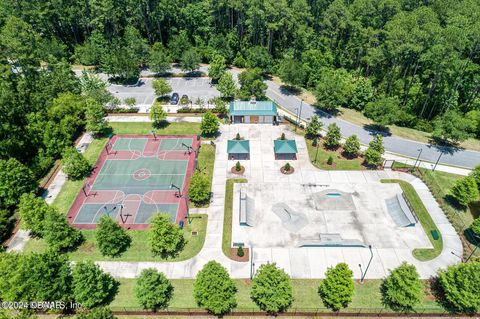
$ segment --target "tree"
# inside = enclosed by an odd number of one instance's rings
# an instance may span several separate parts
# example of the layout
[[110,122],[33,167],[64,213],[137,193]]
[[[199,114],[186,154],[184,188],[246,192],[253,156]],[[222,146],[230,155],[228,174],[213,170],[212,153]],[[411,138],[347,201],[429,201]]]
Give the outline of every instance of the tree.
[[355,135],[351,135],[351,136],[347,138],[343,146],[343,148],[346,154],[347,154],[351,157],[357,157],[360,150],[360,143],[358,137]]
[[352,77],[346,70],[342,69],[333,70],[329,69],[324,69],[321,74],[320,78],[315,89],[314,93],[317,100],[317,105],[327,110],[332,111],[336,110],[340,106],[346,106],[348,99],[351,95],[352,89]]
[[108,126],[104,118],[105,114],[105,110],[100,103],[93,99],[88,99],[87,102],[86,110],[85,114],[86,118],[86,130],[90,132],[94,135],[97,136],[105,130]]
[[374,101],[370,102],[366,104],[364,111],[365,116],[371,119],[376,123],[382,126],[385,126],[393,124],[398,120],[398,115],[399,103],[398,98],[394,97],[382,97]]
[[136,101],[135,97],[127,97],[124,99],[124,103],[130,108],[133,108],[135,106],[136,102]]
[[82,95],[88,99],[89,98],[93,99],[99,103],[103,106],[112,101],[113,97],[111,93],[107,89],[108,84],[104,81],[97,75],[91,71],[83,71],[80,80],[81,91]]
[[305,134],[306,132],[306,137],[311,139],[316,138],[319,134],[319,133],[323,126],[323,124],[319,119],[317,115],[313,115],[310,122],[307,124]]
[[113,315],[113,313],[109,308],[105,307],[98,307],[91,310],[91,311],[87,313],[83,313],[75,317],[75,319],[117,319],[117,317]]
[[131,238],[123,228],[119,226],[117,222],[108,215],[103,215],[97,225],[97,230],[95,233],[96,244],[99,250],[103,256],[117,257],[127,250],[131,243]]
[[382,159],[382,155],[376,150],[370,146],[366,151],[365,154],[365,161],[368,165],[372,166],[376,166],[375,167],[381,164]]
[[470,176],[472,176],[475,180],[480,191],[480,165],[478,165],[471,171]]
[[480,218],[477,217],[472,223],[470,227],[471,231],[478,237],[480,238]]
[[109,304],[118,291],[118,282],[110,275],[103,272],[91,259],[86,261],[81,261],[76,264],[73,269],[72,276],[73,296],[76,302],[81,303],[82,307],[90,309],[92,308]]
[[75,56],[76,60],[82,64],[87,65],[96,65],[100,64],[102,56],[104,55],[107,44],[104,37],[102,33],[95,29],[90,36],[85,41],[83,45],[77,45],[75,48]]
[[174,289],[171,283],[164,274],[152,268],[148,268],[143,270],[137,280],[135,288],[135,296],[144,309],[149,309],[156,312],[159,309],[164,309],[168,307]]
[[440,140],[446,141],[451,140],[454,144],[465,140],[471,137],[471,133],[474,123],[469,119],[465,117],[457,111],[450,109],[441,116],[437,117],[433,122],[434,130],[432,133],[433,137]]
[[163,108],[163,106],[157,101],[155,101],[152,106],[150,110],[150,119],[153,121],[152,126],[155,128],[161,127],[164,123],[166,119],[168,114],[167,113]]
[[354,84],[352,93],[349,103],[348,101],[348,106],[357,110],[362,111],[368,103],[374,99],[374,89],[371,80],[367,78],[363,77],[359,77],[354,80],[353,84]]
[[82,233],[77,229],[72,227],[67,221],[66,217],[58,212],[53,206],[47,213],[43,222],[43,231],[42,236],[48,244],[49,248],[55,251],[66,251],[71,250],[79,245],[84,239]]
[[182,54],[182,56],[180,64],[182,70],[192,72],[198,69],[200,65],[201,60],[200,56],[195,48],[191,48],[186,51]]
[[196,171],[191,178],[188,192],[189,198],[193,203],[198,204],[205,203],[210,197],[210,183],[208,179],[203,175],[197,172]]
[[328,148],[335,148],[339,146],[340,146],[341,133],[340,129],[336,123],[332,123],[328,126],[328,130],[327,133],[325,137],[324,145]]
[[293,301],[293,291],[290,277],[288,275],[284,270],[279,268],[273,263],[268,263],[260,266],[260,267],[256,272],[252,282],[252,287],[250,292],[250,296],[260,309],[269,313],[273,314],[285,311],[290,307]]
[[249,68],[257,68],[261,70],[261,72],[268,72],[270,69],[273,61],[268,51],[264,47],[260,46],[253,46],[247,50],[247,54],[246,63]]
[[370,147],[376,151],[381,155],[385,152],[385,150],[383,144],[383,139],[382,135],[378,134],[376,134],[373,139],[374,140],[370,141],[369,146]]
[[396,311],[412,311],[422,300],[424,296],[423,290],[424,286],[415,267],[415,266],[408,264],[404,262],[399,266],[391,271],[389,275],[383,280],[381,288],[382,296],[382,302],[393,310]]
[[20,198],[20,202],[18,208],[19,213],[22,220],[23,225],[26,229],[30,231],[33,236],[42,237],[44,230],[44,222],[48,215],[52,209],[45,201],[42,197],[38,197],[31,193],[24,193]]
[[472,262],[468,263],[461,263],[456,265],[450,266],[445,270],[440,271],[438,275],[438,279],[443,291],[446,300],[451,307],[460,312],[471,313],[477,313],[480,309],[480,262]]
[[150,51],[148,62],[150,69],[158,74],[163,74],[167,72],[170,68],[170,64],[171,60],[166,49],[163,46],[161,42],[155,42],[151,48]]
[[218,117],[214,114],[212,112],[208,111],[209,112],[206,112],[202,118],[200,128],[203,136],[211,136],[217,133],[220,124],[219,123]]
[[214,315],[222,315],[227,313],[237,306],[235,295],[237,289],[234,282],[230,277],[226,269],[222,265],[215,261],[209,261],[197,274],[194,284],[194,296],[198,306],[205,308]]
[[0,160],[0,208],[10,208],[18,204],[21,194],[33,192],[38,186],[32,171],[27,167],[14,158],[11,158],[7,160]]
[[10,235],[12,229],[13,224],[13,220],[10,219],[10,212],[7,210],[0,209],[0,242],[2,242],[7,239]]
[[91,166],[82,154],[74,148],[70,147],[65,150],[62,155],[62,168],[63,172],[67,175],[69,179],[78,180],[83,178],[89,174],[91,170]]
[[282,60],[279,67],[279,75],[283,82],[284,82],[288,85],[293,86],[301,86],[304,81],[304,73],[303,66],[300,62],[293,58],[287,57]]
[[479,193],[478,186],[475,181],[474,177],[470,176],[464,177],[464,178],[457,180],[453,187],[452,187],[450,192],[452,196],[456,199],[459,204],[466,206],[471,203],[479,199]]
[[353,279],[353,273],[345,263],[340,263],[333,267],[329,267],[325,274],[325,279],[321,281],[318,291],[321,298],[325,306],[336,312],[342,308],[346,308],[351,301],[355,291]]
[[150,224],[149,239],[152,252],[155,256],[159,255],[165,258],[175,256],[183,248],[184,242],[184,238],[181,229],[174,223],[170,222],[170,215],[166,214],[158,213],[153,218]]
[[253,96],[260,100],[264,99],[265,97],[267,86],[263,81],[262,73],[260,69],[248,69],[242,72],[238,77],[240,85],[240,89],[238,93],[239,98],[243,100],[248,100]]
[[215,82],[219,80],[223,75],[225,72],[226,65],[225,64],[225,59],[222,55],[216,54],[212,59],[210,63],[210,66],[208,70],[208,76]]
[[235,82],[231,73],[227,72],[223,72],[218,82],[217,88],[221,94],[221,96],[227,98],[234,98],[237,90],[237,87]]
[[172,91],[172,87],[171,86],[165,79],[161,78],[153,81],[152,84],[153,87],[157,96],[164,96],[168,94]]

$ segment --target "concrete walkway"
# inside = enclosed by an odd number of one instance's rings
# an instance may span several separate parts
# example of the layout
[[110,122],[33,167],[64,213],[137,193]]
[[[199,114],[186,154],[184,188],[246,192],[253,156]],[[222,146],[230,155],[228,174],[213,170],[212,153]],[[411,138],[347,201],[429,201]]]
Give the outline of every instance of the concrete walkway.
[[[248,140],[262,140],[268,143],[251,153],[264,154],[271,151],[272,137],[280,136],[282,130],[291,138],[296,139],[299,150],[299,158],[295,163],[296,172],[289,176],[277,175],[273,173],[282,165],[282,161],[269,162],[265,168],[260,160],[241,161],[247,167],[245,176],[250,182],[263,181],[293,183],[304,182],[308,180],[324,183],[330,181],[353,183],[375,183],[382,179],[389,178],[402,179],[412,184],[422,198],[433,219],[442,234],[444,242],[444,250],[440,256],[431,261],[421,262],[413,257],[410,249],[373,249],[373,258],[366,278],[382,278],[393,268],[406,261],[416,266],[422,278],[428,278],[435,274],[437,270],[460,261],[451,251],[461,256],[462,250],[461,241],[428,189],[422,181],[408,174],[389,171],[322,171],[315,168],[309,162],[304,139],[289,132],[286,126],[256,125],[248,125],[240,126],[221,126],[222,134],[216,141],[216,155],[212,188],[214,201],[206,211],[209,217],[205,245],[198,255],[186,261],[169,263],[163,262],[97,262],[103,269],[120,278],[135,278],[144,268],[155,268],[163,272],[170,278],[192,278],[210,260],[215,260],[225,266],[233,278],[248,278],[250,274],[250,263],[242,263],[233,261],[224,256],[221,249],[224,212],[225,186],[227,178],[234,177],[229,171],[234,163],[228,160],[226,152],[226,142],[238,132]],[[366,267],[370,257],[369,249],[363,248],[254,248],[255,269],[265,262],[275,262],[294,278],[322,278],[327,267],[332,266],[340,262],[346,262],[354,272],[355,279],[360,277],[359,263]]]
[[[152,122],[148,115],[131,115],[127,116],[115,115],[110,115],[105,118],[107,122]],[[195,116],[167,116],[167,121],[171,123],[184,122],[189,122],[200,123],[202,119],[201,115],[197,117]]]

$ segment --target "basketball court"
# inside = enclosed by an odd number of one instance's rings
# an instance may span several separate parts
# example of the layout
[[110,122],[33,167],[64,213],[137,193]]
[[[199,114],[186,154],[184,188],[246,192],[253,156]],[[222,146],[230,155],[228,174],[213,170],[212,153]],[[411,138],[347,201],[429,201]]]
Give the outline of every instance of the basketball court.
[[107,215],[115,219],[122,225],[131,229],[142,229],[148,227],[150,218],[157,212],[170,214],[172,221],[179,222],[186,218],[188,206],[186,195],[190,178],[195,168],[196,156],[200,143],[195,136],[158,136],[136,135],[116,135],[111,138],[104,149],[94,168],[92,175],[87,179],[77,197],[68,214],[68,218],[71,223],[79,228],[94,228],[103,215]]

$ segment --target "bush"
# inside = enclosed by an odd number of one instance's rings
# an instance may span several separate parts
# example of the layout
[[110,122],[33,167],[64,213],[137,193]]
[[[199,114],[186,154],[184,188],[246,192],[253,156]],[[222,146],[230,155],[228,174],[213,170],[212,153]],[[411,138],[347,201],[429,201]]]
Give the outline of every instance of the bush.
[[346,308],[351,301],[354,293],[353,273],[345,263],[340,263],[333,267],[329,267],[325,274],[326,278],[321,281],[318,291],[321,298],[325,306],[335,311],[339,310],[342,308]]
[[328,148],[335,148],[339,146],[340,146],[341,133],[340,129],[337,125],[336,123],[333,123],[328,126],[328,130],[325,139],[324,145]]
[[72,273],[73,278],[72,282],[73,290],[73,296],[76,302],[81,303],[82,307],[90,309],[96,307],[109,304],[118,291],[118,284],[112,276],[104,272],[92,261],[80,261],[74,266]]
[[312,138],[316,138],[320,133],[320,131],[323,126],[323,124],[319,119],[317,115],[314,115],[311,119],[311,121],[307,124],[306,129],[306,137],[312,139]]
[[0,209],[0,242],[2,242],[8,238],[10,234],[13,227],[13,222],[10,218],[10,214],[9,211]]
[[378,134],[376,134],[373,139],[369,144],[369,147],[373,149],[379,153],[381,156],[385,151],[383,144],[383,140],[382,135]]
[[288,163],[287,162],[284,166],[284,170],[287,172],[290,171],[291,167],[292,166]]
[[450,191],[451,195],[455,198],[458,203],[464,206],[468,206],[469,203],[476,201],[479,197],[479,192],[477,184],[473,176],[468,176],[458,180],[457,180],[455,184]]
[[286,140],[285,133],[282,133],[280,139],[282,140]]
[[470,227],[471,230],[476,236],[480,238],[480,217],[477,217],[473,222]]
[[19,203],[21,194],[33,192],[38,186],[34,175],[29,168],[24,165],[14,158],[11,158],[7,160],[0,160],[0,208],[11,208]]
[[205,114],[202,118],[200,128],[203,136],[211,136],[217,133],[217,132],[219,128],[219,121],[216,115],[209,111],[205,113]]
[[155,215],[150,224],[149,237],[151,248],[153,255],[158,255],[164,257],[174,257],[184,247],[184,238],[181,229],[174,223],[170,222],[170,215],[158,213],[160,214]]
[[470,174],[475,180],[480,191],[480,165],[479,165],[475,167]]
[[220,264],[214,261],[209,261],[197,275],[194,284],[194,296],[198,306],[202,307],[215,315],[221,315],[229,312],[237,305],[235,295],[237,289],[234,282],[230,277],[226,269]]
[[106,108],[107,113],[111,114],[124,113],[137,113],[139,112],[139,108],[135,107],[131,107],[133,108]]
[[108,308],[104,307],[93,308],[90,312],[86,313],[83,313],[77,316],[76,315],[76,319],[116,319],[118,318],[114,316],[112,311]]
[[463,263],[456,265],[450,266],[445,270],[439,272],[438,279],[443,291],[444,296],[448,305],[458,312],[473,313],[480,311],[480,262],[471,262],[469,263]]
[[237,256],[239,257],[243,257],[244,255],[244,253],[243,246],[239,246],[237,250]]
[[415,267],[404,262],[398,267],[391,271],[387,278],[383,280],[381,288],[382,296],[382,302],[393,310],[396,311],[412,311],[414,307],[420,303],[424,295],[423,290],[424,287],[422,282],[419,278],[419,275]]
[[367,164],[371,166],[375,166],[375,167],[381,164],[382,158],[380,153],[371,147],[369,147],[365,153],[365,160]]
[[241,140],[241,137],[239,133],[237,133],[235,139],[237,140]]
[[135,97],[126,97],[124,100],[125,106],[126,104],[129,108],[133,108],[136,104],[136,100]]
[[128,249],[131,243],[131,238],[123,228],[113,219],[107,215],[101,216],[101,218],[97,226],[97,230],[95,233],[96,243],[99,250],[103,256],[115,257],[119,256]]
[[328,165],[332,165],[334,161],[332,155],[329,155],[328,160],[327,158],[327,163]]
[[204,203],[209,200],[210,196],[210,182],[206,176],[199,174],[201,173],[195,172],[191,178],[188,192],[189,198],[192,202],[196,204],[200,204]]
[[43,227],[43,237],[49,245],[49,248],[55,251],[67,251],[72,250],[83,242],[84,238],[81,232],[69,224],[65,216],[59,213],[54,207],[50,207],[50,209],[46,216]]
[[171,283],[162,272],[158,272],[156,269],[150,268],[143,270],[137,280],[135,288],[135,294],[137,299],[144,309],[149,309],[156,312],[159,309],[166,309],[173,294],[174,289]]
[[235,170],[238,172],[240,172],[242,168],[240,163],[238,160],[237,163],[235,165]]
[[79,180],[85,177],[89,174],[91,170],[91,166],[82,154],[72,147],[65,149],[62,155],[62,168],[63,172],[67,175],[69,179],[75,180]]
[[346,153],[350,156],[353,157],[357,157],[360,150],[360,143],[358,137],[355,135],[351,135],[351,136],[347,138],[343,147],[345,152]]
[[269,313],[272,314],[285,311],[290,307],[293,301],[293,290],[290,277],[285,272],[283,269],[277,268],[275,264],[266,263],[260,266],[255,275],[252,281],[252,287],[250,293],[251,298],[257,305],[260,309]]

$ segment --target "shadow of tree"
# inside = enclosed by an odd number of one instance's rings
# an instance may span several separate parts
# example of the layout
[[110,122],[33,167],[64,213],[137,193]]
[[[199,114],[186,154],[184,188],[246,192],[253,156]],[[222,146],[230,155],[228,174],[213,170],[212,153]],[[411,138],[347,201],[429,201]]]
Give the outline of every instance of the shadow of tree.
[[369,134],[373,136],[379,134],[384,137],[387,137],[392,135],[389,128],[385,126],[378,124],[374,124],[367,124],[363,125],[363,127],[367,132],[368,130]]

